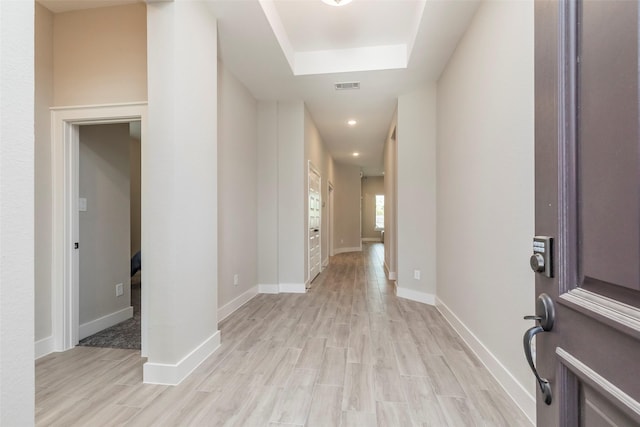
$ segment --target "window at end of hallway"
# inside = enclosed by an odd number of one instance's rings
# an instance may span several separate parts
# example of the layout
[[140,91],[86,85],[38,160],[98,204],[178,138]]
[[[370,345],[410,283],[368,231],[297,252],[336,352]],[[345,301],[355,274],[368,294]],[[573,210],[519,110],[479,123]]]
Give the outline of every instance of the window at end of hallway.
[[375,221],[375,230],[380,231],[384,230],[384,195],[375,195],[376,206],[375,213],[376,214]]

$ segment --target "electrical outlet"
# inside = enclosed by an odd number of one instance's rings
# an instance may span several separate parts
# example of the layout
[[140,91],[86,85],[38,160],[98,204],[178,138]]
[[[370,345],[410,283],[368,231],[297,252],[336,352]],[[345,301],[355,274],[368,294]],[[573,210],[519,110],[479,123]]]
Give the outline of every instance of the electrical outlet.
[[239,276],[238,274],[234,274],[233,283],[236,287],[239,283]]
[[420,280],[421,275],[421,271],[419,270],[414,270],[414,279],[419,280]]
[[122,296],[124,293],[123,284],[121,283],[117,284],[116,285],[116,297]]

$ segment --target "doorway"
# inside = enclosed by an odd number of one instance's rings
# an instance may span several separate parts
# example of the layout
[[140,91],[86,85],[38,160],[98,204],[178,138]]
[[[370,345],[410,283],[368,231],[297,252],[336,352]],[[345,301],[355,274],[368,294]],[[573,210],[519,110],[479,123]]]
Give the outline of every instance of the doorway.
[[321,178],[319,173],[315,167],[309,161],[308,168],[308,256],[309,274],[308,283],[310,284],[321,271],[321,198],[320,194],[321,184]]
[[[53,321],[54,351],[64,351],[72,348],[78,344],[80,335],[80,292],[79,288],[80,270],[80,235],[79,210],[84,207],[84,201],[80,200],[79,189],[80,127],[90,125],[127,124],[133,121],[140,121],[140,136],[143,142],[146,127],[146,103],[126,104],[89,107],[52,108],[53,170],[53,198],[54,202],[53,223],[54,230],[53,243]],[[146,354],[146,313],[145,308],[148,295],[143,289],[140,296],[141,316],[140,321],[141,327],[140,346],[143,358]],[[144,183],[141,183],[140,211],[143,218],[144,206]],[[144,228],[140,229],[140,245],[143,252],[146,246]],[[144,159],[145,145],[142,141],[140,145],[141,158]],[[109,287],[115,296],[118,282]],[[92,204],[87,200],[87,210],[92,208]],[[147,275],[142,271],[142,280]],[[141,161],[141,172],[145,164]],[[124,251],[129,252],[129,246]]]
[[140,349],[141,289],[140,272],[133,269],[134,260],[139,260],[134,254],[140,252],[140,178],[141,174],[140,151],[140,121],[128,123],[79,125],[78,166],[78,198],[79,211],[76,219],[79,227],[78,248],[79,345],[86,346],[132,349]]

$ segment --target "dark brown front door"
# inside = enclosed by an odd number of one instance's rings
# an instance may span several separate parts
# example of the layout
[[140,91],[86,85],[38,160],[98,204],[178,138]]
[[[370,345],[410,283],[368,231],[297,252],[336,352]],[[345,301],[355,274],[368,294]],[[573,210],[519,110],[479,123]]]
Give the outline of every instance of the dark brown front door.
[[537,426],[640,426],[640,105],[638,77],[639,6],[637,1],[617,0],[556,1],[540,0],[535,5],[536,235],[553,237],[552,278],[536,272],[536,294],[548,294],[555,310],[555,319],[550,331],[537,334],[537,371],[550,384],[551,402],[547,404],[540,387],[537,391]]

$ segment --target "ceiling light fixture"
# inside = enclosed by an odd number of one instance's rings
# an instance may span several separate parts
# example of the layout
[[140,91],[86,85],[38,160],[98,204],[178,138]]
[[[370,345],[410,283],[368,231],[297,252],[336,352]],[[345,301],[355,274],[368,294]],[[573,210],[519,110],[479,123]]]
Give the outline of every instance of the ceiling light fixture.
[[357,121],[353,119],[351,119],[347,121],[347,123],[349,126],[353,126],[357,124]]
[[353,0],[322,0],[324,3],[333,6],[343,6],[351,2]]
[[361,153],[355,152],[353,154],[354,157],[358,157],[360,154]]

